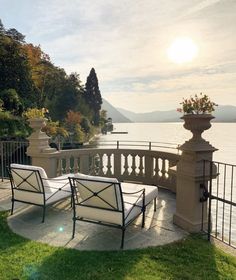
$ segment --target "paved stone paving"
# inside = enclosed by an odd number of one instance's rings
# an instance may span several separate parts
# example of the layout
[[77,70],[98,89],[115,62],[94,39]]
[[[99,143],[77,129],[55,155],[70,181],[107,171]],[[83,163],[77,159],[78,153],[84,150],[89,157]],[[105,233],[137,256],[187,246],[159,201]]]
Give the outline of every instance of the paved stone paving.
[[[79,221],[76,224],[76,234],[74,239],[71,239],[72,229],[72,211],[70,207],[70,200],[66,200],[55,205],[47,208],[45,223],[41,223],[42,215],[42,208],[19,203],[16,204],[16,210],[13,216],[9,216],[8,223],[11,229],[18,234],[30,239],[49,244],[53,246],[61,246],[69,248],[75,248],[79,250],[119,250],[121,239],[121,230]],[[161,245],[173,242],[182,239],[187,236],[187,233],[174,225],[172,221],[175,208],[175,195],[166,190],[160,190],[156,213],[153,210],[153,205],[149,206],[146,212],[146,219],[145,228],[141,228],[141,216],[131,225],[126,229],[125,238],[124,249],[129,249],[142,248]],[[11,208],[9,182],[0,183],[0,210],[6,210]]]
[[1,179],[0,184],[0,211],[4,211],[10,209],[11,207],[11,195],[10,182],[7,180],[2,181]]

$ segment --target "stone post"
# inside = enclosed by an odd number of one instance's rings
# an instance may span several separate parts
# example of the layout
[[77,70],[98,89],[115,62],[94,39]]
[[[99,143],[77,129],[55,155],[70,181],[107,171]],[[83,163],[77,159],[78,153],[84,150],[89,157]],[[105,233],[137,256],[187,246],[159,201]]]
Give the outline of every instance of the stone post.
[[[185,142],[180,148],[182,152],[181,158],[177,165],[177,180],[176,203],[176,212],[173,218],[174,223],[189,232],[197,232],[201,230],[202,224],[202,203],[200,202],[201,192],[200,184],[203,183],[203,178],[204,160],[212,160],[213,153],[216,149],[201,137],[203,131],[211,127],[210,120],[214,118],[214,117],[208,114],[202,115],[187,115],[181,118],[185,120],[184,127],[192,132],[193,136],[190,140]],[[204,207],[205,208],[203,220],[204,225],[207,221],[206,201]]]
[[46,124],[47,119],[43,118],[32,118],[34,119],[29,119],[30,125],[33,129],[33,133],[28,137],[29,143],[29,145],[27,149],[27,155],[31,157],[32,161],[32,165],[39,166],[44,168],[49,178],[56,177],[57,175],[57,157],[59,153],[55,148],[51,148],[49,145],[49,141],[50,137],[46,135],[47,134],[41,131],[41,130]]

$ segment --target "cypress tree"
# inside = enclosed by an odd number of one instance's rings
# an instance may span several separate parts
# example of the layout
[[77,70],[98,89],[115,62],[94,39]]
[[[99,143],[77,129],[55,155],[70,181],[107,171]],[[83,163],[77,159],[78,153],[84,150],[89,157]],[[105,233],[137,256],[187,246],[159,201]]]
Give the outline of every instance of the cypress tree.
[[94,68],[92,68],[88,77],[87,76],[87,81],[85,87],[85,100],[92,110],[94,114],[93,119],[94,125],[98,125],[99,124],[100,116],[99,112],[101,108],[102,100],[101,94],[99,88],[97,76]]

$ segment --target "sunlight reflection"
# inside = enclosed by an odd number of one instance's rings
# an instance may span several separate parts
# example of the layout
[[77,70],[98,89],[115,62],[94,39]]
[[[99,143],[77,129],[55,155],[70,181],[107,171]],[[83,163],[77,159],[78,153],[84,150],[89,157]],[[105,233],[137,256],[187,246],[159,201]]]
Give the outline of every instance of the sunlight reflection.
[[64,232],[64,227],[60,226],[58,229],[58,232]]

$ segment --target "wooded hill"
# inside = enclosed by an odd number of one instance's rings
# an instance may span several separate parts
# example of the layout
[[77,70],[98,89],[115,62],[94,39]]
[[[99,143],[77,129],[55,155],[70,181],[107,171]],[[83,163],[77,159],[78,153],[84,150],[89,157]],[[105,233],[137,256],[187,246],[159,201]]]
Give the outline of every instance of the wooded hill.
[[49,56],[41,48],[25,41],[25,36],[13,28],[6,30],[0,19],[0,138],[13,137],[26,137],[29,133],[29,129],[23,113],[29,108],[47,108],[49,112],[47,116],[51,121],[51,127],[48,128],[48,133],[54,136],[58,133],[64,136],[73,135],[75,141],[82,141],[91,134],[94,128],[104,122],[106,117],[104,112],[100,114],[102,100],[97,77],[95,70],[92,68],[88,77],[85,85],[82,84],[78,72],[67,74],[64,69],[54,65]]

